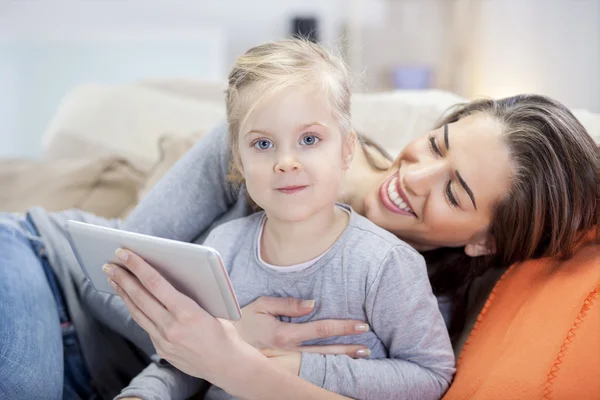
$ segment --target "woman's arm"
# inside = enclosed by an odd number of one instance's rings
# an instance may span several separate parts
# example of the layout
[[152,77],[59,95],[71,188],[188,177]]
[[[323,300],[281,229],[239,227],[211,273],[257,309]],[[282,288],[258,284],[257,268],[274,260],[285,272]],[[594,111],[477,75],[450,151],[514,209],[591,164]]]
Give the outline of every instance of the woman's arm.
[[249,399],[280,399],[282,394],[291,399],[342,399],[345,398],[317,387],[283,370],[253,347],[243,340],[231,322],[212,317],[193,301],[176,290],[155,270],[135,254],[126,251],[124,263],[133,276],[125,270],[113,265],[107,273],[118,294],[122,297],[134,318],[149,334],[160,356],[168,361],[174,366],[190,375],[207,380],[237,397]]
[[227,124],[223,123],[216,127],[197,143],[156,185],[136,207],[132,213],[124,223],[122,229],[176,240],[189,242],[194,240],[233,205],[237,199],[237,192],[226,179],[229,160],[229,149],[227,131]]

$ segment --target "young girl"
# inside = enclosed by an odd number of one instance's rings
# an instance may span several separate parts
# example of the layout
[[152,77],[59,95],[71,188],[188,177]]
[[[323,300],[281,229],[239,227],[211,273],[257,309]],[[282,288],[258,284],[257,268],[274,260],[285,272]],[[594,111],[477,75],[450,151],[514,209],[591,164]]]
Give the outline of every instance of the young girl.
[[[214,229],[203,243],[220,250],[241,307],[263,295],[318,299],[313,312],[306,317],[294,318],[294,322],[332,318],[366,320],[365,333],[350,340],[368,346],[370,359],[353,359],[343,356],[304,353],[289,370],[314,384],[353,398],[397,398],[439,399],[448,387],[454,373],[454,358],[447,331],[429,283],[424,258],[410,246],[355,212],[348,206],[335,203],[339,188],[352,159],[356,137],[350,126],[350,88],[347,71],[341,61],[316,44],[300,40],[285,40],[255,47],[238,59],[229,77],[227,108],[232,159],[230,178],[244,184],[252,201],[263,210],[245,218],[233,220]],[[119,398],[187,398],[197,387],[190,378],[174,369],[151,365],[124,390]],[[388,188],[394,204],[408,214],[414,213],[406,201],[400,183],[396,181]],[[311,345],[350,343],[347,338],[312,340]],[[210,399],[230,398],[224,391],[213,386],[206,396]]]

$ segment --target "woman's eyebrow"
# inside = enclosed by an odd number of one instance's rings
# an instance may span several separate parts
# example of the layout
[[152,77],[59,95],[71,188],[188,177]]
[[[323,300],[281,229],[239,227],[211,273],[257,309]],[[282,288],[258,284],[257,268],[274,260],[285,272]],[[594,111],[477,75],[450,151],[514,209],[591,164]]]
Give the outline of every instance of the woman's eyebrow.
[[[476,210],[477,210],[476,203],[474,195],[472,191],[468,185],[461,176],[457,169],[455,173],[461,185],[467,193],[471,200],[475,209]],[[448,126],[448,125],[449,124],[445,124],[444,127],[444,139],[447,152],[449,149]]]
[[458,171],[456,169],[455,173],[461,185],[467,193],[471,200],[475,209],[476,210],[477,210],[475,198],[473,193],[467,184],[463,179]]
[[444,127],[444,139],[446,147],[446,150],[449,150],[449,146],[448,131],[448,124],[445,124]]

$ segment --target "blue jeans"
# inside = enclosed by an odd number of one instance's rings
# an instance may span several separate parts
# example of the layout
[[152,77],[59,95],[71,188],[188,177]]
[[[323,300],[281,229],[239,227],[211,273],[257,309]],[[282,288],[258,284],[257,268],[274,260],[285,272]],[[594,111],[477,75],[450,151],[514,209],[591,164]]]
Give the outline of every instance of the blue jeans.
[[77,337],[73,327],[70,323],[61,290],[45,254],[45,248],[34,226],[28,218],[0,213],[0,399],[35,399],[78,400],[96,398],[80,352]]

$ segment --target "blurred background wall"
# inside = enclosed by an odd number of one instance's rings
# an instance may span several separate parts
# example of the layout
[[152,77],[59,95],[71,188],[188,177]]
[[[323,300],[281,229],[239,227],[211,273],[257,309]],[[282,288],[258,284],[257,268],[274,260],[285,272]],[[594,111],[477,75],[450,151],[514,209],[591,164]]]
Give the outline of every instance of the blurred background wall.
[[235,57],[251,46],[290,35],[294,30],[294,19],[304,19],[303,27],[328,46],[341,48],[358,79],[356,91],[376,91],[409,88],[437,88],[452,91],[467,97],[504,96],[522,92],[536,92],[552,96],[571,107],[600,112],[600,0],[220,0],[0,0],[0,157],[37,156],[41,148],[40,138],[65,93],[77,85],[90,82],[116,84],[148,78],[189,77],[206,80],[224,80]]

